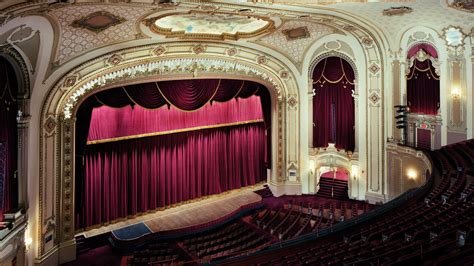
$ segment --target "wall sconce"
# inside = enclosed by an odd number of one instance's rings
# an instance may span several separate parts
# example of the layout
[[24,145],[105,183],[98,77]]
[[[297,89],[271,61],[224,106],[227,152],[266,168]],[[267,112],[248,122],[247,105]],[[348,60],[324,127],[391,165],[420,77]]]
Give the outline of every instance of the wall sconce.
[[309,163],[309,170],[311,175],[314,174],[315,168],[315,162],[314,160],[310,160]]
[[352,165],[351,168],[351,174],[353,178],[353,179],[357,179],[358,173],[358,166],[356,165]]
[[461,96],[461,92],[460,88],[456,87],[453,87],[451,91],[451,95],[455,98],[455,97],[459,97]]
[[407,177],[410,179],[415,180],[417,177],[417,172],[413,169],[408,169],[407,172]]
[[25,236],[24,241],[26,252],[28,252],[30,248],[33,241],[31,237],[29,237],[26,233]]

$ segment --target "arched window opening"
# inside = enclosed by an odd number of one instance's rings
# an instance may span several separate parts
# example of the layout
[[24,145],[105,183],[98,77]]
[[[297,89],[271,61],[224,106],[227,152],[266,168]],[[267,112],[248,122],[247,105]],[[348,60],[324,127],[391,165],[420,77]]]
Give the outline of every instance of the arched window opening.
[[409,65],[410,69],[407,75],[407,103],[410,113],[417,113],[429,115],[437,115],[440,105],[440,78],[436,68],[437,56],[436,50],[431,46],[427,44],[418,44],[410,49],[408,53]]
[[118,219],[193,199],[255,184],[266,180],[266,168],[270,166],[271,121],[270,94],[265,86],[252,81],[218,79],[195,79],[189,80],[161,81],[129,86],[102,91],[90,96],[82,103],[77,112],[76,129],[76,200],[76,229],[86,229],[95,225],[109,223]]
[[17,178],[18,166],[17,158],[18,150],[18,137],[16,116],[18,112],[17,95],[18,87],[15,73],[13,68],[9,62],[4,58],[0,56],[0,211],[3,213],[18,209],[18,182]]
[[347,61],[339,57],[327,57],[319,62],[316,66],[313,73],[313,147],[327,147],[329,143],[335,143],[336,148],[348,151],[354,151],[355,139],[355,131],[354,100],[352,96],[354,89],[354,80],[355,78],[353,69]]

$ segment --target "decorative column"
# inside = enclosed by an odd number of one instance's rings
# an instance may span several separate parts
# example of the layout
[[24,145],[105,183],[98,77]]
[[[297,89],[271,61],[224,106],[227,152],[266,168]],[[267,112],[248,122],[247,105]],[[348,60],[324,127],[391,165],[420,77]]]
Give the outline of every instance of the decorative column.
[[389,107],[392,112],[390,111],[391,117],[387,120],[392,121],[391,126],[392,130],[391,131],[391,137],[397,140],[401,140],[402,138],[401,130],[396,128],[396,125],[394,117],[397,115],[396,110],[393,106],[399,105],[403,105],[402,99],[401,86],[400,87],[401,80],[405,80],[403,74],[403,68],[401,65],[399,58],[399,52],[392,52],[393,60],[391,64],[392,70],[392,91],[390,99],[387,99],[389,103]]

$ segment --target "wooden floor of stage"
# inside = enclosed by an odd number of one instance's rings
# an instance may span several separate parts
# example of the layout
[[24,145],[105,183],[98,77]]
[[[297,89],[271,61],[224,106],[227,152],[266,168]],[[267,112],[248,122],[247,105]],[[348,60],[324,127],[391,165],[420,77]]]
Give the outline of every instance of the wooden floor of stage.
[[253,191],[263,188],[261,184],[215,195],[189,203],[150,213],[94,229],[79,233],[78,235],[82,235],[87,238],[106,233],[130,226],[143,223],[153,233],[167,231],[177,230],[209,223],[222,218],[236,211],[241,207],[247,205],[260,202],[262,198]]

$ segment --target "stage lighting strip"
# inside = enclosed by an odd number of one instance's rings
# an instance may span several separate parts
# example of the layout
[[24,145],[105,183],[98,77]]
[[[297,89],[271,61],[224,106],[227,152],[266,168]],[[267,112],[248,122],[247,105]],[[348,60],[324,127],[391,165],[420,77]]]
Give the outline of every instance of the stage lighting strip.
[[237,122],[221,124],[212,125],[195,127],[165,131],[149,133],[140,134],[120,137],[105,139],[91,141],[87,141],[87,145],[91,145],[105,143],[120,141],[125,140],[135,139],[149,137],[165,135],[179,133],[194,131],[208,129],[212,129],[216,128],[236,126],[241,125],[258,123],[262,123],[265,121],[262,119],[258,119],[256,120],[252,120]]

